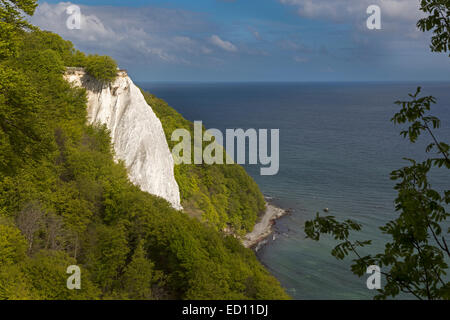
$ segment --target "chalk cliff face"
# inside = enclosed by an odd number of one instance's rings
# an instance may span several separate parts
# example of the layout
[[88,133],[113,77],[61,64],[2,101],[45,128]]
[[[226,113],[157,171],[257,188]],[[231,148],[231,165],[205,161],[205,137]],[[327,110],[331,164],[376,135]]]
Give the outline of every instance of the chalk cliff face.
[[181,209],[179,188],[174,177],[174,162],[165,137],[161,122],[147,103],[139,89],[134,84],[125,71],[119,71],[117,79],[109,85],[103,84],[86,74],[82,69],[71,68],[66,71],[65,79],[77,86],[83,87],[87,90],[88,102],[88,123],[96,123],[105,124],[110,131],[116,158],[124,161],[127,168],[130,180],[142,190],[166,199],[176,209]]

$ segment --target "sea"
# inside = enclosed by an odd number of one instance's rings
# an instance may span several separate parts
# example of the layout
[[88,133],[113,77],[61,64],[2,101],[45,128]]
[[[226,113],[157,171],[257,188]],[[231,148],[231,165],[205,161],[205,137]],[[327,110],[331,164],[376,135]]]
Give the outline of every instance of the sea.
[[[426,134],[414,145],[400,136],[401,126],[394,125],[390,120],[399,109],[395,101],[409,99],[408,94],[415,93],[417,87],[422,86],[423,95],[434,95],[438,103],[432,107],[432,114],[442,119],[441,128],[434,132],[439,139],[448,143],[450,139],[450,83],[429,82],[421,83],[408,82],[300,83],[237,82],[233,83],[167,83],[141,82],[139,86],[165,100],[188,120],[201,121],[206,128],[216,128],[225,133],[225,129],[280,129],[280,166],[278,174],[273,176],[260,176],[260,165],[246,165],[245,169],[259,185],[262,192],[277,205],[290,210],[290,214],[277,221],[274,234],[257,253],[260,260],[294,299],[312,300],[321,299],[372,299],[377,292],[368,289],[366,284],[368,276],[359,277],[350,272],[353,256],[339,261],[329,253],[337,242],[325,236],[318,242],[305,238],[304,222],[314,218],[317,213],[336,216],[338,220],[352,219],[362,224],[363,228],[361,232],[354,234],[353,239],[373,241],[372,247],[363,249],[363,253],[376,253],[381,251],[389,238],[378,228],[396,217],[394,202],[396,193],[389,173],[409,164],[404,158],[424,159],[426,144],[432,141]],[[431,177],[432,185],[439,190],[448,189],[450,178],[447,170],[436,170]]]

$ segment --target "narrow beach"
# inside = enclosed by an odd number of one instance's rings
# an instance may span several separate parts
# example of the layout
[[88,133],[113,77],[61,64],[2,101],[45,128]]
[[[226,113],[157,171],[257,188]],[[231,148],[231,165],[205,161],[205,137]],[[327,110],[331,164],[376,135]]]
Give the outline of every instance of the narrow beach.
[[273,232],[272,227],[275,221],[285,215],[286,211],[271,204],[267,202],[266,206],[266,210],[264,214],[260,219],[255,225],[253,231],[249,233],[243,238],[242,242],[245,247],[250,248],[254,246],[269,236]]

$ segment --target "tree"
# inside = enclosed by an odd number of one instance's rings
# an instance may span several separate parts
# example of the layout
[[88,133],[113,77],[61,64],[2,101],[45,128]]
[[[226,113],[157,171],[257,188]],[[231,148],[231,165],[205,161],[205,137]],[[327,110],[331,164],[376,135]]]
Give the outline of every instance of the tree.
[[15,172],[17,168],[24,164],[24,159],[28,159],[34,161],[38,159],[46,152],[48,152],[48,140],[43,133],[42,120],[39,116],[39,112],[42,105],[42,102],[36,88],[32,86],[26,75],[9,67],[3,67],[0,63],[0,177],[3,175],[9,175]]
[[127,244],[125,228],[123,225],[118,225],[110,227],[102,225],[98,227],[97,251],[94,260],[94,278],[96,283],[102,288],[103,292],[111,292],[115,287],[120,274],[126,263],[127,255],[129,251]]
[[[425,151],[428,157],[424,162],[408,159],[409,165],[392,172],[391,179],[397,181],[395,188],[398,194],[395,200],[395,209],[398,214],[397,218],[380,228],[383,233],[391,237],[391,241],[386,244],[383,252],[373,255],[361,255],[357,249],[371,244],[370,240],[350,240],[350,231],[361,231],[361,225],[351,219],[340,223],[332,216],[321,217],[318,213],[316,219],[305,223],[305,231],[308,238],[319,241],[321,234],[329,234],[341,242],[332,251],[332,255],[341,260],[351,253],[356,255],[351,271],[359,276],[364,276],[369,265],[377,265],[382,269],[386,279],[386,285],[380,289],[376,298],[382,299],[396,296],[401,292],[412,295],[419,299],[450,299],[450,282],[445,277],[449,268],[448,263],[450,256],[448,237],[450,230],[447,223],[450,213],[446,211],[450,200],[450,189],[440,193],[432,188],[428,176],[431,170],[440,170],[447,175],[450,168],[449,145],[437,139],[434,131],[440,127],[440,120],[430,114],[431,107],[437,100],[431,96],[420,97],[421,88],[419,87],[415,94],[410,94],[410,101],[396,101],[401,108],[391,120],[394,124],[409,125],[400,134],[414,144],[422,133],[428,134],[431,140]],[[420,20],[417,25],[423,31],[434,30],[431,42],[431,50],[435,52],[448,52],[450,42],[450,2],[446,0],[422,0],[420,9],[430,16]]]
[[[71,258],[63,251],[41,250],[31,259],[20,265],[22,276],[26,278],[29,282],[30,290],[39,300],[61,300],[66,299],[74,300],[79,299],[83,300],[90,299],[97,299],[99,295],[99,290],[95,287],[91,281],[89,272],[83,267],[81,271],[81,290],[67,290],[67,280],[68,276],[67,271],[68,266],[77,264],[75,259]],[[19,275],[16,273],[18,280],[20,280]]]
[[85,66],[86,72],[98,80],[106,83],[110,83],[116,78],[117,74],[117,63],[113,59],[108,56],[90,55],[86,59]]
[[22,14],[33,15],[34,12],[37,6],[37,0],[0,0],[0,60],[15,54],[17,47],[19,35],[23,30],[32,28],[30,24],[24,20]]
[[0,224],[0,268],[6,265],[11,265],[17,263],[25,258],[26,254],[26,241],[19,231],[16,227]]
[[139,241],[134,253],[131,261],[126,268],[123,277],[123,284],[125,291],[130,293],[129,296],[132,299],[152,299],[152,292],[151,287],[154,280],[153,270],[154,266],[153,263],[146,258],[144,248],[144,241]]
[[41,298],[36,292],[32,292],[32,286],[26,274],[23,273],[19,264],[14,264],[0,267],[0,300],[33,300]]
[[18,214],[16,224],[26,239],[28,243],[28,253],[32,252],[34,241],[37,233],[42,227],[43,222],[44,214],[39,204],[35,203],[30,203]]
[[421,0],[421,10],[430,15],[427,17],[422,19],[417,23],[417,27],[422,31],[428,31],[432,30],[433,34],[430,47],[433,52],[447,52],[450,48],[450,5],[448,0]]

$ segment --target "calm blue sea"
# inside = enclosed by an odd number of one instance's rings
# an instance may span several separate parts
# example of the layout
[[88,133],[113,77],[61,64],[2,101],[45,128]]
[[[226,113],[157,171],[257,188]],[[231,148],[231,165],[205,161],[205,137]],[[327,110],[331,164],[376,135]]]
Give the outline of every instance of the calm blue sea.
[[[350,261],[339,261],[330,255],[333,243],[327,239],[318,243],[304,238],[303,223],[325,208],[330,208],[330,213],[342,219],[351,218],[363,224],[364,228],[358,239],[374,239],[373,251],[382,247],[385,240],[377,228],[395,216],[393,202],[395,194],[389,172],[406,164],[402,157],[422,159],[426,139],[413,146],[399,136],[400,128],[395,127],[389,120],[399,108],[392,103],[398,99],[407,98],[407,94],[415,91],[417,84],[413,83],[196,83],[139,83],[140,86],[162,98],[189,120],[202,120],[206,128],[244,128],[280,128],[280,170],[277,176],[259,176],[259,166],[245,167],[259,185],[263,193],[274,198],[276,203],[285,208],[293,208],[293,214],[282,219],[276,224],[277,238],[258,252],[261,261],[279,280],[289,293],[296,299],[369,299],[375,294],[366,288],[366,278],[358,278],[349,271]],[[442,119],[442,128],[436,135],[448,143],[450,139],[450,83],[424,83],[424,94],[434,94],[439,100],[434,113]],[[442,172],[433,176],[433,180],[439,187],[448,186],[449,174]]]

